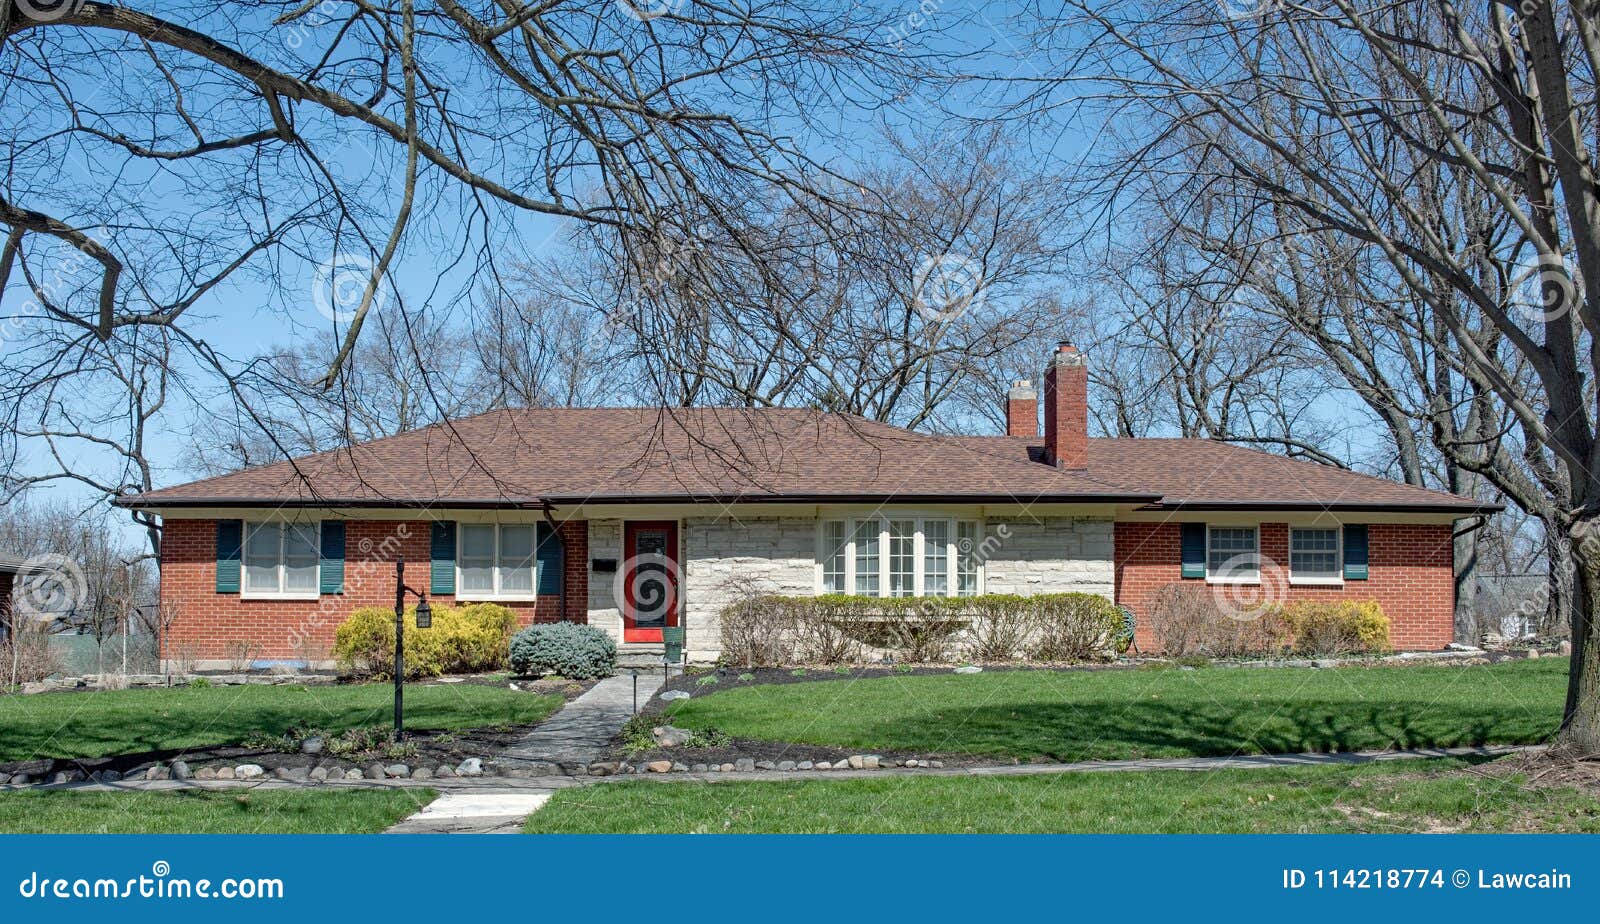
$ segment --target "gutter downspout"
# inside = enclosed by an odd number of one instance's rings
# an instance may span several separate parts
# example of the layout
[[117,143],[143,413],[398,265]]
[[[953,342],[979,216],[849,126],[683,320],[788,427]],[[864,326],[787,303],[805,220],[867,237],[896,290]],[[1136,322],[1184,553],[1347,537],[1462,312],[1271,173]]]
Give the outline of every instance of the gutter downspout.
[[566,552],[564,540],[560,532],[559,525],[553,516],[554,506],[547,501],[541,507],[546,524],[550,526],[552,537],[556,543],[558,555],[559,583],[558,603],[559,611],[558,622],[569,622],[566,605],[567,601],[566,558]]

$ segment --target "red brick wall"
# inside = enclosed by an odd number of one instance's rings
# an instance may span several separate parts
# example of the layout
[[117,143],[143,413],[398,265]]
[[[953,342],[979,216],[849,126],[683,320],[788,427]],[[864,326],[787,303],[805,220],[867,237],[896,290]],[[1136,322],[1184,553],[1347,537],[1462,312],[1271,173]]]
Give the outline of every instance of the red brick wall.
[[[1260,524],[1260,550],[1263,556],[1262,587],[1285,601],[1377,600],[1391,621],[1391,639],[1398,650],[1442,649],[1453,640],[1455,601],[1452,530],[1449,524],[1374,524],[1369,526],[1369,580],[1345,582],[1342,588],[1288,584],[1288,524],[1265,522]],[[1139,618],[1137,640],[1141,650],[1155,649],[1148,621],[1150,595],[1165,584],[1181,581],[1180,530],[1178,523],[1119,522],[1115,524],[1115,590],[1117,602],[1133,607]],[[1193,579],[1183,583],[1201,584]]]
[[[161,602],[176,611],[163,643],[163,658],[224,659],[235,642],[254,642],[256,658],[317,660],[327,657],[337,625],[355,609],[368,606],[394,607],[395,561],[403,556],[405,584],[424,591],[430,583],[430,522],[347,520],[344,593],[311,600],[247,600],[239,594],[218,594],[215,589],[215,520],[170,519],[165,522],[161,550]],[[587,522],[570,520],[559,527],[566,549],[567,616],[574,622],[587,621]],[[523,624],[556,621],[561,598],[547,594],[534,602],[508,602]],[[454,602],[453,596],[429,598],[440,605]]]

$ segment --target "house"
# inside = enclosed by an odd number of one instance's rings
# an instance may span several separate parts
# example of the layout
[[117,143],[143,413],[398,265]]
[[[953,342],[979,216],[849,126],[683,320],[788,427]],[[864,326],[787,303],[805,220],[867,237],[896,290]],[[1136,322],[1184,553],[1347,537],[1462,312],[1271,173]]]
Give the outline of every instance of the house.
[[322,662],[339,621],[358,606],[394,606],[396,560],[408,585],[440,602],[494,600],[513,608],[524,622],[566,619],[603,627],[626,653],[658,653],[664,626],[684,626],[690,658],[706,661],[719,653],[718,609],[743,586],[789,594],[951,595],[1080,591],[1102,594],[1143,613],[1153,592],[1167,583],[1192,581],[1234,598],[1379,600],[1390,617],[1397,647],[1439,649],[1453,639],[1453,524],[1500,509],[1495,505],[1226,444],[1186,439],[1088,438],[1085,355],[1063,343],[1043,375],[1043,433],[1039,433],[1040,392],[1022,382],[1008,394],[1008,434],[990,437],[929,435],[855,417],[802,408],[612,408],[500,410],[354,446],[124,498],[118,502],[162,517],[161,598],[176,611],[163,655],[219,664],[229,646],[251,641],[260,657]]

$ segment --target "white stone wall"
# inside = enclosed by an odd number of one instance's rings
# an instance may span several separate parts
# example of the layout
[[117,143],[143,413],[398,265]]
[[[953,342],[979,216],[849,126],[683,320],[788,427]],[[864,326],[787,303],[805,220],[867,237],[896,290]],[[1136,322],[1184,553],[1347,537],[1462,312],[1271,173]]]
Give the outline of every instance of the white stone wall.
[[588,520],[588,553],[591,560],[588,564],[588,622],[610,634],[618,644],[622,644],[622,623],[619,605],[615,597],[615,574],[600,574],[593,571],[592,560],[598,558],[614,559],[620,567],[622,560],[623,524],[621,520],[592,520]]
[[[811,517],[690,517],[680,521],[683,581],[679,602],[687,627],[687,656],[694,661],[714,660],[720,652],[719,611],[742,581],[768,593],[799,595],[814,593],[818,519]],[[1096,593],[1114,597],[1113,523],[1108,519],[989,517],[986,525],[985,592],[1027,595],[1060,592]],[[621,618],[614,592],[615,575],[589,573],[589,622],[607,631],[621,643]],[[590,519],[589,527],[589,557],[622,560],[623,521]]]
[[814,593],[818,520],[810,517],[764,517],[760,518],[694,518],[683,520],[684,584],[688,656],[694,660],[714,660],[720,652],[719,611],[744,582],[763,592],[799,596]]
[[1065,592],[1096,593],[1114,600],[1114,552],[1113,523],[1110,519],[1040,518],[989,518],[986,524],[985,593],[1028,595]]

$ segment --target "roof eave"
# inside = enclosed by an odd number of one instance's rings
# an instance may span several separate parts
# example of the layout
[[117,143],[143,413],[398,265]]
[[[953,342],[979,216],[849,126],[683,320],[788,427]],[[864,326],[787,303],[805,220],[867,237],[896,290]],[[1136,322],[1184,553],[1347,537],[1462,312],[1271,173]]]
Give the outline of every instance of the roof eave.
[[1437,503],[1306,502],[1292,501],[1263,502],[1255,501],[1165,501],[1151,504],[1141,509],[1155,511],[1234,511],[1265,510],[1289,512],[1326,511],[1406,513],[1429,514],[1458,514],[1462,516],[1485,515],[1505,510],[1503,504],[1485,502]]

